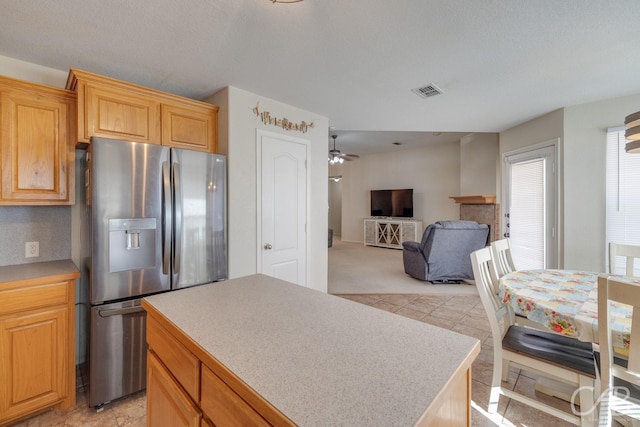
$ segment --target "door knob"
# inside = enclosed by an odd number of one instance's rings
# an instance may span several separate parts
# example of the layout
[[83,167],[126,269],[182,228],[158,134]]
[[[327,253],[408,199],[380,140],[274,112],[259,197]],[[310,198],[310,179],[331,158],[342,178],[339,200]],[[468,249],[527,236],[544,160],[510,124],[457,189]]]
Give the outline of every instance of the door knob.
[[272,245],[268,243],[264,245],[264,249],[266,250],[270,250],[272,249]]

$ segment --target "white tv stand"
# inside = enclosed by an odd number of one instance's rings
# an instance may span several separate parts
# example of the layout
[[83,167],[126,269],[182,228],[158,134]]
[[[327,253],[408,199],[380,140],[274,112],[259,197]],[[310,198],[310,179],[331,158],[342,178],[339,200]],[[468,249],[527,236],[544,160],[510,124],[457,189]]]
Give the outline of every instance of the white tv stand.
[[422,237],[422,221],[405,218],[389,218],[368,218],[364,220],[364,245],[376,246],[389,248],[402,249],[402,243],[405,241],[420,241]]

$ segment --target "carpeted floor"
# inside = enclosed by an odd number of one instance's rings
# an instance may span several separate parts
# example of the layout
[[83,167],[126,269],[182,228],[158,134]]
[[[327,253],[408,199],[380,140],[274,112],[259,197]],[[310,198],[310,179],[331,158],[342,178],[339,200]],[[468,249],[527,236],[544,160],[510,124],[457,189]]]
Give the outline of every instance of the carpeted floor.
[[436,285],[418,280],[407,275],[404,271],[402,260],[402,250],[367,246],[360,243],[342,242],[339,236],[334,236],[332,247],[328,249],[328,291],[332,294],[416,294],[439,295],[478,295],[475,285],[466,283],[456,284],[440,284]]

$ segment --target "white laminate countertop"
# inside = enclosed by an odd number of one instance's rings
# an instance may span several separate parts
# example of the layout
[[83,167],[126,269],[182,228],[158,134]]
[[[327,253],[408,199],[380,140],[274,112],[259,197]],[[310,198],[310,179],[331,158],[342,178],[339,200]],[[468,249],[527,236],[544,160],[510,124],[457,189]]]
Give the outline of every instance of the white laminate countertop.
[[4,266],[0,266],[0,283],[30,280],[42,277],[55,277],[59,276],[64,277],[68,276],[79,277],[79,270],[71,260],[59,260],[54,261],[31,263],[16,265]]
[[146,301],[258,393],[299,426],[409,426],[415,424],[454,373],[463,365],[469,367],[479,352],[480,344],[477,339],[267,276],[258,274],[147,297]]

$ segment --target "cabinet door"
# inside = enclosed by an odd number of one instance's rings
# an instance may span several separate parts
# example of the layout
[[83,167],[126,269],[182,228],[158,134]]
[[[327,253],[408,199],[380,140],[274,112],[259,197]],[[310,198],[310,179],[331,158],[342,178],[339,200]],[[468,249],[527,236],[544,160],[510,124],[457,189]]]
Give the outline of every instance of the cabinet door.
[[376,243],[376,224],[377,224],[376,220],[364,220],[365,245],[375,245]]
[[68,358],[73,356],[68,354],[68,340],[67,307],[60,307],[26,314],[9,318],[5,317],[0,320],[0,379],[0,421],[19,417],[47,407],[63,399],[72,391],[67,389]]
[[162,104],[162,144],[168,146],[208,152],[216,152],[217,146],[217,108],[214,106],[198,106],[190,104],[183,106],[176,104]]
[[401,248],[401,223],[397,222],[377,222],[377,244],[383,246],[390,247]]
[[75,151],[70,140],[71,118],[75,113],[72,99],[67,97],[41,96],[36,93],[7,90],[2,92],[1,99],[2,114],[0,144],[2,155],[2,185],[1,204],[73,204],[75,195],[74,176]]
[[200,423],[202,416],[199,410],[195,404],[175,381],[171,375],[155,355],[149,350],[147,356],[147,424],[150,426],[171,426],[200,427]]
[[402,221],[402,242],[409,241],[420,241],[422,237],[420,233],[421,232],[422,224],[420,221]]
[[160,144],[160,104],[157,100],[139,95],[133,91],[129,92],[115,87],[111,88],[91,83],[81,85],[82,90],[78,91],[79,102],[85,102],[78,107],[84,110],[84,114],[78,116],[83,118],[83,122],[79,127],[79,133],[85,142],[89,142],[90,137],[94,136],[118,139],[124,139],[133,141]]
[[223,381],[207,367],[203,366],[201,374],[201,407],[206,417],[211,420],[215,425],[239,427],[248,426],[268,426],[267,421],[237,394]]

